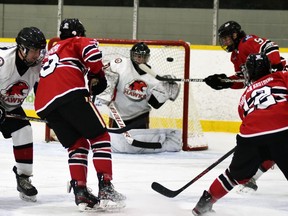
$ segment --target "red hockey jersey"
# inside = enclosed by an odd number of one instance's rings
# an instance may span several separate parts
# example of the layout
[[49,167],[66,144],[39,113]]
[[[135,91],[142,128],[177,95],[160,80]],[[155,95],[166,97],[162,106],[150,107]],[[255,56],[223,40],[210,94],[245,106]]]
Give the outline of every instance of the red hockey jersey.
[[247,87],[240,100],[238,108],[239,115],[242,120],[242,123],[240,127],[240,136],[245,137],[251,137],[268,134],[281,131],[288,129],[288,72],[283,71],[279,71],[265,76],[253,83],[248,87]]
[[102,70],[103,65],[102,60],[102,54],[98,47],[98,42],[94,39],[83,37],[75,37],[61,40],[50,49],[47,58],[40,73],[40,78],[35,98],[35,110],[40,117],[45,117],[50,111],[64,103],[72,100],[78,95],[89,95],[84,76],[86,75],[88,71],[95,74],[100,73],[101,76],[105,76]]
[[[235,79],[243,78],[241,70],[242,65],[244,65],[248,56],[248,55],[252,54],[261,53],[265,53],[268,57],[270,61],[272,66],[277,65],[282,63],[283,67],[287,64],[284,58],[281,58],[278,45],[271,41],[267,39],[258,37],[259,36],[253,35],[246,35],[240,42],[238,46],[238,50],[234,50],[231,54],[231,58],[230,59],[231,61],[234,65],[234,69],[236,74],[230,77],[230,78]],[[243,88],[245,84],[237,82],[239,83],[235,82],[231,88],[237,89],[239,88]]]

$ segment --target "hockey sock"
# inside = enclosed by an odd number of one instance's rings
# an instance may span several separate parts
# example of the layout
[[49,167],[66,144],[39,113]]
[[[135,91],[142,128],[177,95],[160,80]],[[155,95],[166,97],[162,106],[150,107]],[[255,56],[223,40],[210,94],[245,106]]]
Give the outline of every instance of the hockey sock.
[[33,146],[32,129],[30,125],[28,125],[12,133],[13,146],[13,150],[14,156],[16,162],[17,172],[19,175],[24,174],[28,176],[32,175],[33,168],[32,170],[33,162]]
[[270,160],[267,160],[265,161],[260,165],[259,170],[260,168],[262,172],[265,172],[270,169],[274,166],[275,162]]
[[226,171],[222,174],[218,176],[211,185],[208,192],[210,193],[213,199],[212,202],[215,203],[216,201],[224,196],[230,191],[238,184],[232,177],[229,170],[227,168]]
[[87,140],[83,138],[79,138],[75,143],[75,144],[68,149],[69,157],[68,161],[71,178],[72,179],[77,181],[78,185],[82,185],[85,186],[87,181],[87,169],[88,163],[87,159],[89,150],[89,144]]
[[111,180],[112,178],[112,161],[111,150],[110,137],[107,131],[105,133],[93,139],[89,140],[91,144],[91,148],[93,152],[93,163],[97,173],[101,173],[103,174],[110,175]]

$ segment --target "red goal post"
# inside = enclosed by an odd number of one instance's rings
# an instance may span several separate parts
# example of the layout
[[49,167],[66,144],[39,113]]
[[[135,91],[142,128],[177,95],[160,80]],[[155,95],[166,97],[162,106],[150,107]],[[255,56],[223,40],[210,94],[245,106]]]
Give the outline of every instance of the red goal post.
[[[145,42],[151,50],[149,63],[157,74],[164,75],[170,74],[178,78],[190,79],[190,46],[186,41],[162,40],[137,40],[115,39],[106,39],[98,38],[99,48],[103,54],[103,60],[104,64],[113,59],[121,57],[130,57],[130,50],[133,45],[138,42]],[[158,110],[153,109],[151,112],[150,125],[151,128],[172,128],[182,130],[182,139],[183,145],[182,149],[185,151],[189,151],[204,150],[208,149],[208,145],[205,139],[197,112],[197,108],[194,100],[193,99],[193,94],[189,87],[192,84],[188,82],[182,82],[179,96],[174,102],[168,101]],[[51,131],[47,126],[46,128],[45,141],[51,141]],[[48,50],[60,39],[58,38],[52,38],[48,44]]]

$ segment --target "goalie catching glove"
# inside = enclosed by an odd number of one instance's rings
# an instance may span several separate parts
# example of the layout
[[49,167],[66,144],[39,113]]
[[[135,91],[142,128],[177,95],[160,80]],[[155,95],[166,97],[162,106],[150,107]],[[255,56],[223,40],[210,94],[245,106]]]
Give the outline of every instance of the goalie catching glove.
[[215,75],[208,76],[208,77],[204,79],[204,82],[212,88],[216,90],[219,90],[229,88],[231,87],[233,83],[232,82],[228,82],[226,81],[230,79],[224,74],[213,74]]
[[107,85],[107,81],[103,71],[102,70],[102,74],[101,72],[97,74],[93,74],[92,72],[88,72],[88,83],[90,94],[95,95],[97,95],[101,93],[106,89]]
[[[156,98],[159,103],[165,103],[168,99],[172,101],[175,101],[179,94],[180,90],[180,84],[179,84],[174,81],[165,81],[161,82],[158,82],[160,83],[151,89],[151,94]],[[165,75],[162,77],[169,78],[174,78],[173,76],[169,75]]]

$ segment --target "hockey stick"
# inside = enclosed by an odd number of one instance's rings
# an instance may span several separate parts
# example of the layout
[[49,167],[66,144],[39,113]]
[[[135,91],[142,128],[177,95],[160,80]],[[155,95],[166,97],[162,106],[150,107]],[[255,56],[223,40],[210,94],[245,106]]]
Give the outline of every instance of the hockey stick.
[[[6,114],[5,118],[11,118],[21,120],[35,121],[36,122],[48,123],[48,121],[47,120],[33,117],[17,115],[18,114]],[[107,128],[108,132],[113,133],[120,134],[132,129],[138,126],[140,121],[136,122],[132,122],[131,124],[124,126],[126,127],[111,129],[113,128]]]
[[167,197],[171,198],[175,197],[191,185],[207,173],[224,160],[229,156],[235,151],[235,147],[232,149],[224,155],[198,175],[185,185],[179,189],[174,191],[167,188],[160,184],[156,182],[153,182],[151,186],[153,190]]
[[[162,147],[161,143],[157,142],[144,142],[137,140],[133,139],[131,135],[128,131],[127,131],[123,133],[123,134],[128,143],[135,147],[145,148],[150,149],[157,149],[162,148]],[[113,117],[117,124],[119,128],[121,128],[125,127],[125,124],[120,115],[113,102],[111,102],[109,106],[108,106]]]
[[[162,81],[169,81],[171,82],[175,81],[182,82],[205,82],[205,79],[199,78],[184,79],[180,78],[168,78],[157,75],[154,71],[145,64],[139,64],[139,68],[145,72],[151,75],[157,79],[157,80]],[[221,79],[225,82],[244,82],[244,80],[242,79],[237,80],[225,79]]]
[[6,114],[5,117],[8,118],[12,118],[20,120],[25,120],[39,122],[48,123],[48,121],[43,119],[32,117],[27,116],[23,116],[15,114]]

